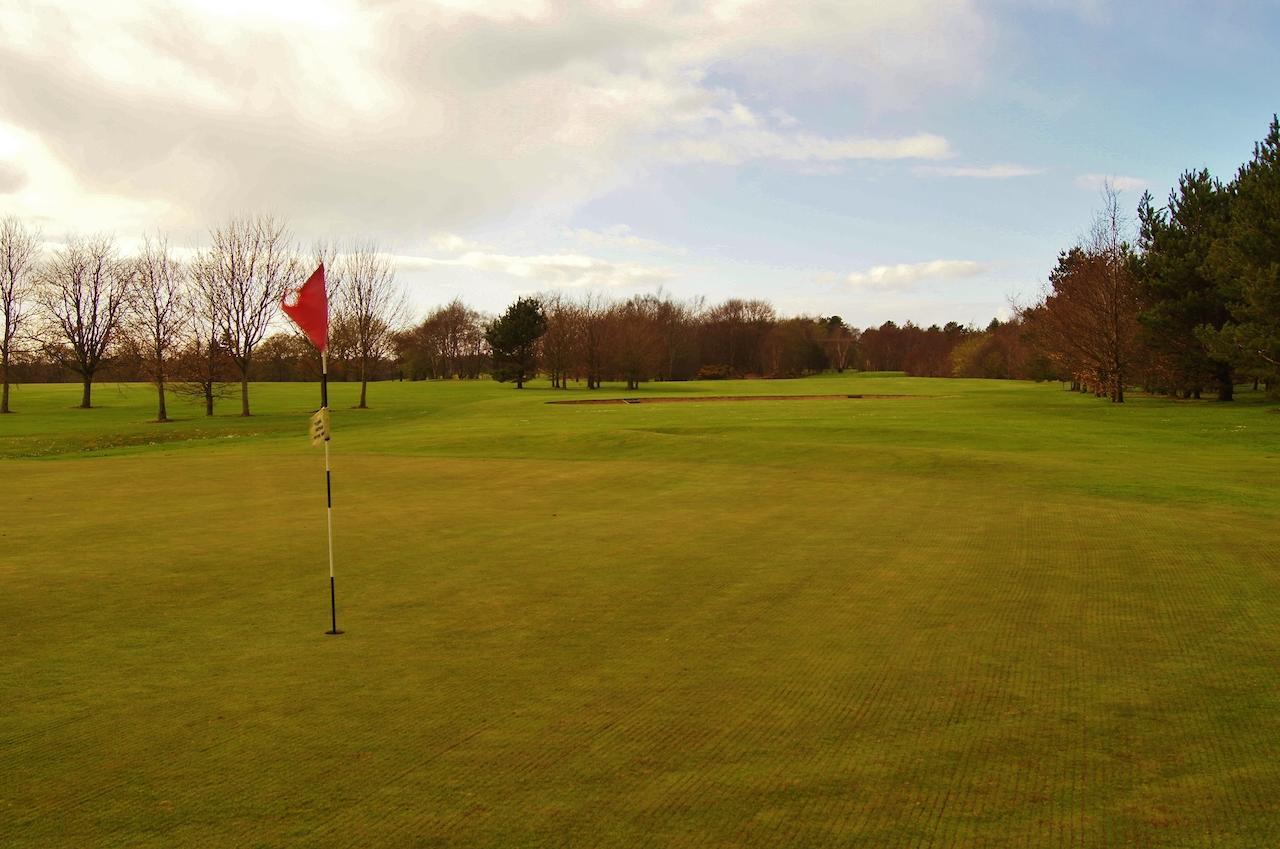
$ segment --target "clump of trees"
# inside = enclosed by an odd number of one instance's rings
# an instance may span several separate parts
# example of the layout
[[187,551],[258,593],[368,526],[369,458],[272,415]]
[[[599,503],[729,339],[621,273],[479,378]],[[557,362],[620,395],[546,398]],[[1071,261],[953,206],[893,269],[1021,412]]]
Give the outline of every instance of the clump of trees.
[[1181,398],[1200,398],[1207,391],[1223,402],[1232,400],[1239,382],[1265,383],[1269,397],[1280,397],[1280,123],[1274,115],[1268,133],[1226,185],[1203,169],[1185,171],[1161,208],[1147,192],[1138,203],[1136,238],[1131,238],[1114,191],[1106,189],[1103,209],[1087,236],[1060,254],[1041,298],[1019,310],[1011,324],[994,324],[981,335],[968,335],[952,354],[954,373],[961,376],[1055,378],[1069,382],[1071,388],[1123,403],[1128,386]]
[[1209,321],[1197,327],[1196,333],[1211,358],[1225,361],[1250,379],[1266,381],[1270,393],[1275,397],[1280,391],[1280,258],[1280,122],[1274,116],[1267,136],[1256,145],[1252,159],[1240,167],[1234,180],[1224,188],[1227,226],[1210,247],[1206,268],[1230,312],[1220,327]]
[[488,351],[484,331],[487,320],[483,314],[468,307],[460,299],[456,298],[448,304],[431,311],[422,322],[393,334],[391,344],[402,375],[412,380],[433,379],[478,379],[488,370]]
[[[790,377],[856,367],[858,331],[846,326],[841,318],[781,318],[767,301],[732,299],[708,308],[702,298],[679,300],[659,291],[614,301],[594,292],[576,298],[558,291],[515,302],[500,319],[491,319],[457,301],[431,312],[424,321],[396,334],[394,345],[403,375],[411,379],[493,377],[522,384],[539,372],[557,389],[579,382],[594,390],[607,381],[623,382],[633,390],[642,382],[735,377]],[[533,318],[533,305],[541,311],[542,321]],[[522,342],[537,330],[534,344]]]

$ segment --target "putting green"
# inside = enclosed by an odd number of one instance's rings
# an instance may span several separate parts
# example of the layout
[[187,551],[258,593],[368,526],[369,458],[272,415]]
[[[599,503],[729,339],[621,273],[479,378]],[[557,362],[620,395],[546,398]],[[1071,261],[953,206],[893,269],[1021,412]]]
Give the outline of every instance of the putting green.
[[602,394],[482,383],[373,384],[369,411],[350,411],[358,386],[334,386],[334,476],[340,637],[329,637],[322,456],[306,439],[315,385],[254,385],[254,418],[203,417],[185,400],[170,403],[178,422],[156,425],[148,386],[99,386],[95,411],[76,411],[77,386],[17,387],[0,431],[5,506],[0,531],[0,847],[829,846],[903,847],[1056,846],[1263,847],[1280,841],[1280,415],[1249,392],[1235,405],[1135,398],[1121,407],[1039,384],[849,375],[792,381],[661,384],[602,390],[606,397],[863,394],[929,398],[582,405],[545,404]]

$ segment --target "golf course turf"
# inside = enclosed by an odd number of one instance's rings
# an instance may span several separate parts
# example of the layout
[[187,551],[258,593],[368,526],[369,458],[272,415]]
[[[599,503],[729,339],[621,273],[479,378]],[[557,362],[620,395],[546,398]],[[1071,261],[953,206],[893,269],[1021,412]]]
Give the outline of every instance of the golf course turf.
[[[306,439],[315,384],[254,384],[250,419],[229,398],[209,420],[188,400],[170,399],[171,424],[154,424],[154,391],[146,385],[99,385],[93,410],[78,410],[79,386],[17,386],[0,427],[3,515],[0,531],[0,846],[12,849],[111,847],[1104,847],[1266,847],[1280,841],[1280,413],[1251,391],[1233,405],[1135,397],[1119,406],[1044,384],[849,374],[790,381],[726,381],[560,390],[479,382],[373,383],[367,411],[353,410],[358,384],[331,386],[339,637],[329,636],[322,452]],[[556,405],[558,399],[865,394],[847,401]]]

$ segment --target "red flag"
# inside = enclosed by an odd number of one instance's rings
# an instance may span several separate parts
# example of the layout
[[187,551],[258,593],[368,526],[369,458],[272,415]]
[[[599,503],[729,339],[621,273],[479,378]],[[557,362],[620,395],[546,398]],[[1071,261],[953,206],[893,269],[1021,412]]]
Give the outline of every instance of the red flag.
[[294,302],[290,303],[290,296],[287,294],[281,305],[283,310],[306,335],[322,353],[327,346],[327,340],[329,319],[328,312],[328,303],[323,262],[299,289],[292,294]]

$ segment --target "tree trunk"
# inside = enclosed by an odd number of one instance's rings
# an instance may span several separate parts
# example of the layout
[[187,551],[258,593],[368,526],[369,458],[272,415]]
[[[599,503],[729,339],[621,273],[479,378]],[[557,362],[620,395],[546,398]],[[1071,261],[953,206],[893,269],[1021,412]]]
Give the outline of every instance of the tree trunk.
[[523,372],[518,372],[516,376],[516,389],[522,389],[523,387],[524,377]]
[[91,394],[92,378],[86,375],[82,380],[83,389],[82,390],[82,401],[79,408],[86,409],[91,409]]
[[242,411],[241,416],[246,417],[250,416],[249,397],[249,382],[247,378],[247,369],[246,373],[242,376],[241,387]]
[[1232,401],[1234,396],[1234,375],[1232,367],[1226,363],[1221,363],[1216,366],[1217,396],[1218,401]]
[[362,356],[360,366],[360,370],[361,388],[358,409],[367,409],[367,390],[366,361]]
[[0,352],[0,383],[2,383],[2,389],[0,389],[0,414],[6,414],[11,412],[9,405],[10,390],[9,375],[9,352],[6,345],[6,349]]
[[214,413],[214,403],[213,384],[211,381],[204,384],[205,415],[211,417]]
[[168,422],[167,416],[165,394],[165,388],[163,376],[158,374],[157,379],[158,401],[158,409],[157,422]]

